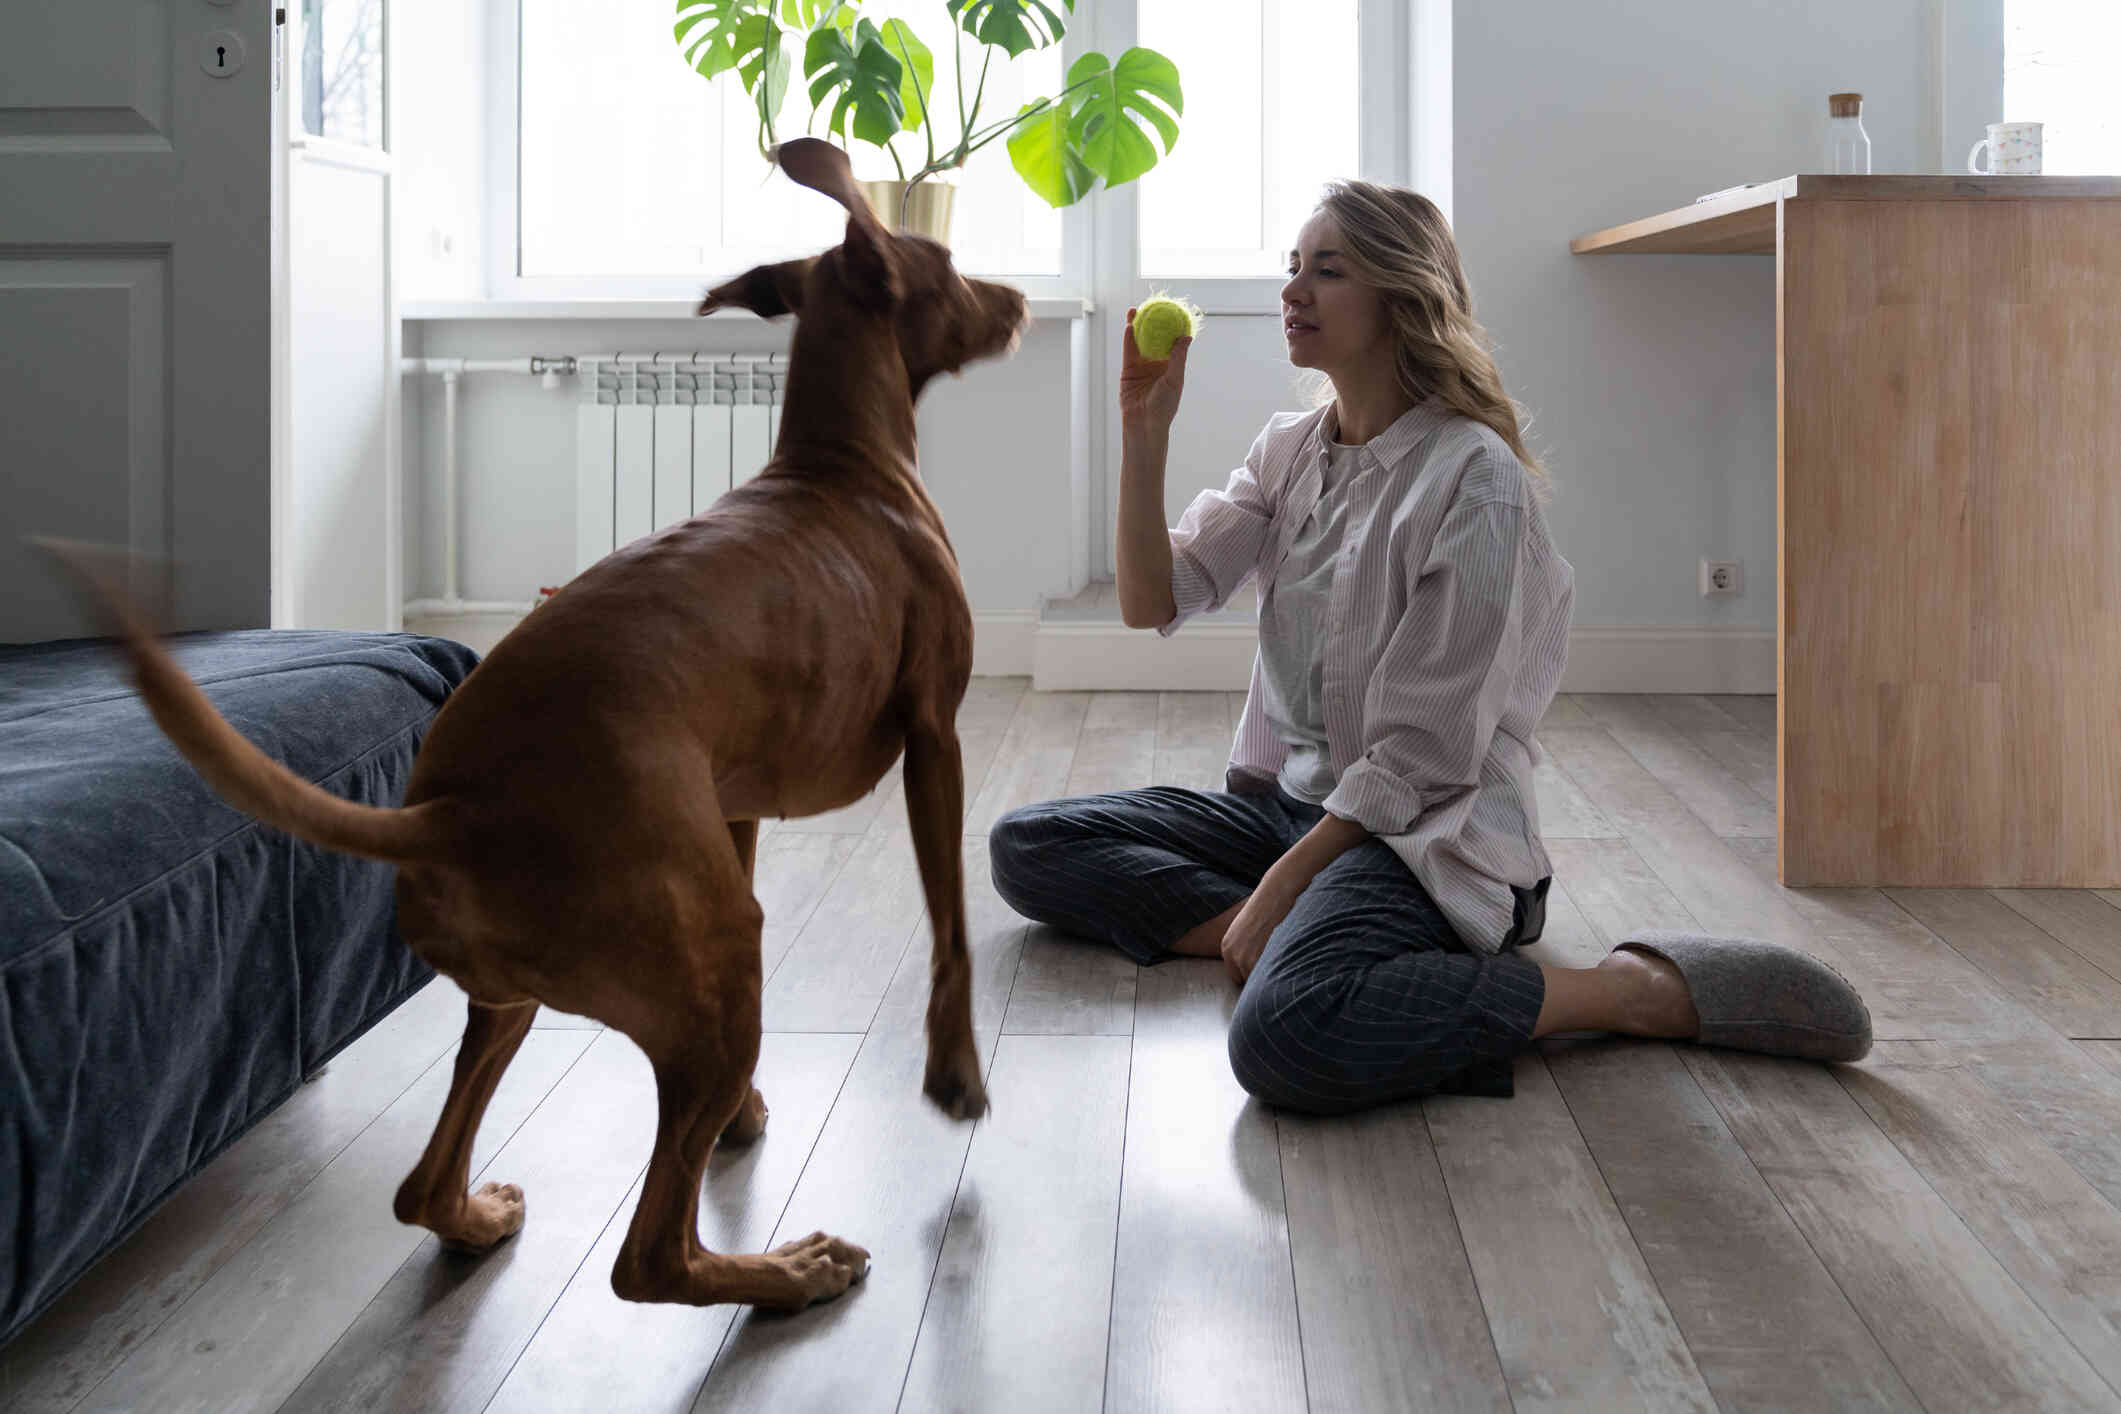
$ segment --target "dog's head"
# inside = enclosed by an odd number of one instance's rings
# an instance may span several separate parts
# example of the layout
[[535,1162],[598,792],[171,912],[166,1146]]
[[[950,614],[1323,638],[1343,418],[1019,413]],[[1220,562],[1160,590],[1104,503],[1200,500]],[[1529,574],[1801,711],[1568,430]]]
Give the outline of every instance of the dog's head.
[[707,292],[697,312],[704,315],[722,307],[743,307],[767,319],[790,313],[820,324],[843,328],[854,321],[891,327],[915,397],[935,373],[954,372],[971,361],[1013,352],[1029,312],[1023,295],[1011,287],[964,277],[955,270],[947,248],[921,236],[892,233],[882,225],[855,184],[848,157],[840,148],[819,139],[795,138],[778,146],[776,160],[792,180],[828,195],[849,211],[844,243],[818,256],[757,267]]

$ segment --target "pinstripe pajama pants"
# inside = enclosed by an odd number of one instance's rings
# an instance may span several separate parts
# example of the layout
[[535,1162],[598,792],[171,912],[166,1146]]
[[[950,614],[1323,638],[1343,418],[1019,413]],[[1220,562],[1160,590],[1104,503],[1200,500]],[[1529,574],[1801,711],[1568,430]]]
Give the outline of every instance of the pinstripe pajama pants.
[[[1512,1056],[1527,1046],[1546,990],[1539,966],[1510,950],[1538,937],[1547,884],[1517,892],[1516,921],[1500,955],[1469,952],[1417,879],[1385,842],[1373,837],[1342,854],[1317,875],[1269,940],[1231,1016],[1228,1044],[1233,1073],[1247,1091],[1270,1104],[1310,1113],[1340,1113],[1430,1093],[1511,1095]],[[1116,947],[1142,965],[1165,961],[1176,939],[1248,897],[1270,866],[1317,823],[1324,811],[1281,792],[1241,794],[1156,787],[1032,804],[1000,818],[989,833],[993,883],[1012,908],[1036,921]]]

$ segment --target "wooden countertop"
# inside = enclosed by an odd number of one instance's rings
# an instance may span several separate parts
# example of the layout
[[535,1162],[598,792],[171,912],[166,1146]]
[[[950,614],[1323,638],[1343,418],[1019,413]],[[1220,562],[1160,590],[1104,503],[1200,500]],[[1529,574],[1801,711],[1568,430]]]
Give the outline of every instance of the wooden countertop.
[[1800,174],[1769,181],[1712,201],[1696,203],[1572,239],[1571,251],[1578,254],[1653,253],[1772,254],[1775,248],[1777,204],[1785,200],[1950,200],[2121,199],[2121,176],[1977,176],[1887,175],[1847,176]]

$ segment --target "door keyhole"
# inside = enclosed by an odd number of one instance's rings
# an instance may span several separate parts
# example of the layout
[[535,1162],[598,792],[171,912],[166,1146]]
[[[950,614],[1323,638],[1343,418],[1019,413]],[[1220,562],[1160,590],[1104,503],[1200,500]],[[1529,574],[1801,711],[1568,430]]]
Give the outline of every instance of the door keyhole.
[[217,60],[217,67],[226,68],[226,46],[216,46]]

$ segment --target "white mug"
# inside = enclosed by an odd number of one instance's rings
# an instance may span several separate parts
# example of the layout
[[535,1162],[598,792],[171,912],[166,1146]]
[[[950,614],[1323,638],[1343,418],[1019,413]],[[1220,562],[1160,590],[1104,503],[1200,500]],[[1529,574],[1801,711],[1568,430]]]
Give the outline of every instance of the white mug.
[[[2000,122],[1987,125],[1985,138],[1975,143],[1968,156],[1968,172],[1980,175],[2022,175],[2039,174],[2042,169],[2042,124],[2038,122]],[[1983,148],[1988,148],[1989,166],[1984,168],[1976,164]]]

